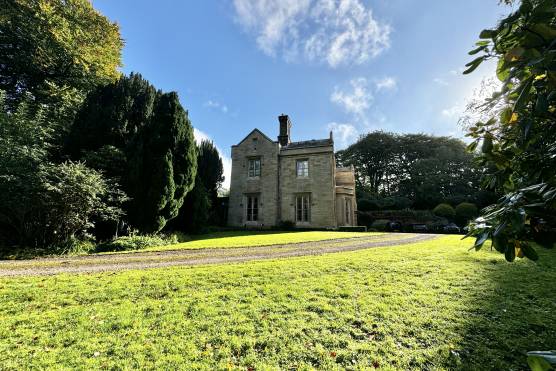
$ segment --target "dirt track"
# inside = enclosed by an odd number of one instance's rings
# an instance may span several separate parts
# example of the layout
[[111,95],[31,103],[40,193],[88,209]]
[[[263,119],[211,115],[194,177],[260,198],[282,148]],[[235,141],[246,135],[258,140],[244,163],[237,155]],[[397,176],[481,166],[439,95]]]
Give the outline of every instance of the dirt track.
[[174,250],[155,252],[142,252],[118,254],[93,255],[73,257],[48,258],[14,261],[0,261],[0,276],[16,276],[49,275],[64,273],[88,273],[134,269],[144,269],[175,266],[187,266],[228,263],[314,255],[358,250],[378,247],[402,245],[434,239],[437,235],[425,234],[385,234],[359,238],[353,238],[279,245],[235,248],[223,248],[188,250]]

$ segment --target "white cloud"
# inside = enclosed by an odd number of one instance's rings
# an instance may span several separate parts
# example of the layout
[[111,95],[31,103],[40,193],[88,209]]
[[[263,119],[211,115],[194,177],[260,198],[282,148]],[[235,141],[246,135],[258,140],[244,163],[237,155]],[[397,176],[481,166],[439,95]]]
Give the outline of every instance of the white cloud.
[[359,134],[358,130],[356,129],[354,125],[347,123],[340,123],[332,122],[328,124],[328,130],[332,131],[334,135],[335,142],[340,144],[340,147],[343,148],[354,142]]
[[385,77],[381,79],[380,79],[375,82],[375,86],[377,91],[386,90],[395,90],[397,87],[397,82],[395,78],[391,77]]
[[219,110],[224,113],[227,113],[228,111],[228,106],[217,101],[209,100],[208,101],[204,103],[204,106],[209,108]]
[[369,109],[373,98],[372,92],[368,88],[368,82],[364,77],[350,80],[351,91],[347,92],[336,87],[330,98],[331,102],[338,104],[347,112],[359,116],[363,115],[365,111]]
[[287,61],[297,60],[300,56],[309,61],[326,61],[331,68],[343,65],[360,64],[378,55],[390,45],[390,26],[375,19],[370,8],[358,0],[234,0],[234,7],[236,15],[236,21],[248,31],[255,34],[258,47],[266,54],[272,56],[280,55]]
[[453,118],[461,116],[464,110],[461,106],[457,104],[453,106],[442,110],[441,112],[442,116],[449,118]]
[[434,78],[433,81],[434,82],[439,85],[443,86],[447,86],[450,84],[447,81],[441,78]]
[[[216,145],[216,149],[217,149],[222,161],[224,170],[224,175],[225,179],[221,187],[228,190],[230,186],[231,173],[232,161],[230,157],[225,155],[223,151]],[[204,140],[212,141],[211,137],[207,134],[201,131],[194,127],[194,135],[196,143],[199,144]]]

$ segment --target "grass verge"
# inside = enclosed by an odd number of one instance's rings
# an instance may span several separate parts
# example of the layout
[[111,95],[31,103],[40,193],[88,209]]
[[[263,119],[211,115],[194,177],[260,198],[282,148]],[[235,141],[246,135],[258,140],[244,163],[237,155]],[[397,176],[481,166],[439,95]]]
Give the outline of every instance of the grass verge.
[[554,289],[556,256],[555,251],[540,251],[541,259],[537,264],[523,259],[509,265],[498,253],[468,251],[471,241],[448,235],[429,242],[313,257],[190,268],[173,268],[88,275],[67,275],[0,280],[0,364],[7,369],[34,368],[63,368],[92,369],[107,368],[266,369],[270,368],[327,369],[363,368],[404,369],[525,369],[525,351],[556,348],[556,293]]

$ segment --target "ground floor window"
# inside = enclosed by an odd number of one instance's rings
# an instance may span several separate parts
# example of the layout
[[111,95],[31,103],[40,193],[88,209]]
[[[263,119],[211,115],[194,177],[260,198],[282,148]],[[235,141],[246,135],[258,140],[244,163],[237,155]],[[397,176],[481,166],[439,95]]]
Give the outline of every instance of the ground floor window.
[[247,197],[247,221],[258,221],[259,211],[259,197],[256,195],[250,195],[248,196]]
[[296,222],[309,222],[310,216],[310,196],[308,195],[299,195],[297,196],[296,197]]
[[346,225],[351,225],[351,214],[352,206],[351,199],[346,197],[345,200],[345,217]]

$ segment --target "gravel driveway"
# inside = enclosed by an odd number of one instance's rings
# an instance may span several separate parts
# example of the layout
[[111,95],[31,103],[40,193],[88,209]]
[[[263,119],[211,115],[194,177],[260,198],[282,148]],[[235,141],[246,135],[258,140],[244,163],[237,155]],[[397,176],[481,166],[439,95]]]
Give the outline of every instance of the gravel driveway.
[[119,254],[91,255],[86,256],[51,258],[42,258],[29,260],[9,261],[0,261],[0,276],[16,276],[51,275],[63,273],[90,273],[131,269],[144,269],[175,266],[189,266],[238,262],[315,255],[340,252],[353,251],[370,248],[402,245],[434,239],[438,235],[426,234],[383,234],[374,236],[279,245],[233,248],[222,248],[190,250],[175,250],[156,252],[142,252]]

